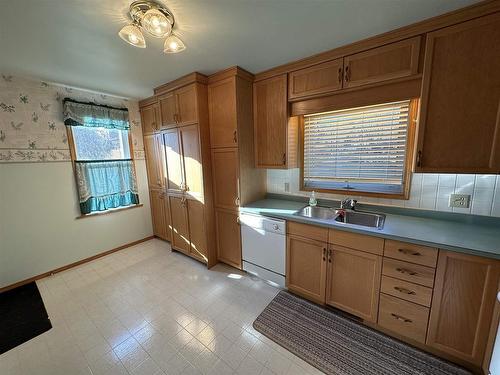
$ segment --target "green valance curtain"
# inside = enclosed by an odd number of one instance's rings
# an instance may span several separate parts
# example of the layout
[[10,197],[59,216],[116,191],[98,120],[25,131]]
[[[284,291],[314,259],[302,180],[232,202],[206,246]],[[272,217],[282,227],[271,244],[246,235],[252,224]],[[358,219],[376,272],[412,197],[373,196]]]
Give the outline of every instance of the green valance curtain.
[[71,126],[103,127],[108,129],[129,130],[130,127],[128,119],[128,109],[124,108],[123,109],[89,103],[85,103],[79,102],[66,98],[63,104],[63,117],[65,125]]
[[135,172],[132,160],[115,160],[111,161],[76,161],[75,166],[76,178],[78,185],[79,201],[82,214],[86,214],[97,211],[103,211],[111,208],[115,208],[139,203],[138,191]]

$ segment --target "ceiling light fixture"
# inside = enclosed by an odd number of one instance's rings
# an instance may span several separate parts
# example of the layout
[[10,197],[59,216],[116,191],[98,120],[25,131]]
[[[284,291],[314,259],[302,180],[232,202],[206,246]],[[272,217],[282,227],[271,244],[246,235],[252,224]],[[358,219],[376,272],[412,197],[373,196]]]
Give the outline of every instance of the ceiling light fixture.
[[131,23],[125,26],[120,30],[119,35],[124,41],[134,46],[141,48],[145,48],[146,44],[144,36],[141,30],[146,32],[152,36],[158,38],[166,37],[164,48],[164,53],[175,53],[180,52],[186,49],[184,42],[178,36],[173,33],[173,29],[175,24],[175,20],[173,15],[168,8],[157,2],[152,0],[139,0],[133,2],[130,6],[128,13],[131,19]]

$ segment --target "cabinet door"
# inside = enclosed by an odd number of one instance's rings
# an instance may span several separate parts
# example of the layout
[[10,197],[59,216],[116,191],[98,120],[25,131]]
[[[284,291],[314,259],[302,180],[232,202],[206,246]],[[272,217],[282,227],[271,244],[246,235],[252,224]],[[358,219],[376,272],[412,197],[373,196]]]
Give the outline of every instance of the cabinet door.
[[260,81],[254,83],[254,143],[256,162],[256,167],[269,168],[287,168],[287,128],[288,114],[287,91],[287,75],[283,74],[278,76]]
[[239,205],[239,168],[238,149],[220,149],[212,150],[212,159],[214,195],[215,197],[214,202],[216,207],[230,209],[236,209]]
[[429,33],[427,37],[417,149],[417,160],[416,167],[418,171],[490,173],[500,173],[500,42],[500,14],[494,14]]
[[233,211],[217,209],[216,214],[217,248],[217,254],[218,260],[240,269],[241,269],[242,258],[241,249],[241,241],[240,226],[238,220],[238,213]]
[[207,256],[208,256],[206,237],[205,224],[204,207],[203,203],[194,199],[187,199],[187,206],[189,223],[190,245],[190,254],[195,257],[206,263],[208,260]]
[[166,239],[166,231],[165,214],[164,197],[164,193],[160,190],[150,190],[150,199],[152,219],[153,229],[153,233],[154,235],[163,239]]
[[343,59],[342,58],[313,66],[289,73],[289,82],[288,86],[289,90],[288,99],[295,99],[313,95],[326,94],[338,90],[342,88],[343,74]]
[[177,107],[175,94],[173,92],[169,92],[159,97],[159,103],[161,118],[161,128],[168,128],[176,125]]
[[481,364],[484,354],[495,302],[500,272],[499,262],[495,260],[440,250],[438,260],[435,287],[431,308],[427,344],[434,348],[477,365]]
[[324,304],[325,303],[326,275],[326,259],[327,247],[326,243],[288,235],[287,238],[287,255],[286,260],[287,264],[286,283],[289,290],[313,301]]
[[199,136],[198,125],[191,125],[178,128],[179,129],[183,159],[184,177],[184,183],[183,187],[187,192],[191,196],[198,198],[202,197],[203,193],[203,176],[202,167],[201,150]]
[[327,280],[326,303],[355,315],[367,321],[376,322],[378,310],[382,263],[382,257],[372,254],[346,248],[335,246],[331,246],[328,250],[328,263]]
[[142,130],[144,134],[151,134],[159,128],[158,108],[159,107],[155,104],[140,108]]
[[178,125],[184,125],[198,122],[197,110],[197,106],[196,85],[189,85],[175,91],[176,100],[177,108],[177,114],[176,118]]
[[182,155],[179,132],[177,128],[173,128],[166,131],[163,136],[164,138],[164,143],[166,159],[166,167],[167,177],[166,186],[169,192],[174,193],[181,193],[184,181],[183,176],[183,170]]
[[148,182],[150,188],[160,189],[163,185],[163,179],[162,170],[164,166],[164,158],[163,158],[160,150],[161,134],[152,134],[144,136],[144,144],[147,167]]
[[420,46],[420,36],[394,43],[345,57],[344,60],[344,80],[343,87],[347,88],[370,84],[392,79],[410,76],[418,74],[418,66]]
[[169,196],[169,202],[171,215],[172,237],[172,247],[187,254],[191,253],[190,252],[190,247],[189,226],[188,219],[187,206],[186,202],[184,198],[180,196]]
[[236,105],[236,84],[234,76],[229,78],[209,85],[208,90],[209,111],[210,133],[211,148],[232,147],[237,146],[237,128]]

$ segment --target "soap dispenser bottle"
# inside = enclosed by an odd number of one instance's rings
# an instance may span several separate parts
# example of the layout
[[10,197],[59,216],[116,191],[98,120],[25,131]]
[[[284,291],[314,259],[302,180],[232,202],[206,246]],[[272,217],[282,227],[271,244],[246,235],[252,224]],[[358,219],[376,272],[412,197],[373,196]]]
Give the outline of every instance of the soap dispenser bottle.
[[315,196],[315,191],[312,191],[309,199],[309,206],[313,207],[317,205],[317,200]]

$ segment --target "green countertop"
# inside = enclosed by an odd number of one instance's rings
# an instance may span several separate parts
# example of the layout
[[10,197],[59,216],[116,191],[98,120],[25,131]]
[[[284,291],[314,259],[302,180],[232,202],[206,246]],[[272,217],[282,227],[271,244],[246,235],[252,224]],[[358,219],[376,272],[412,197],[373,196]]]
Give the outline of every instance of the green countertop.
[[[294,215],[299,209],[308,204],[303,201],[271,198],[257,201],[240,208],[240,212],[250,213],[303,223],[353,232],[429,246],[459,252],[493,258],[500,259],[500,220],[493,218],[474,217],[470,215],[447,214],[433,213],[429,212],[425,215],[410,209],[394,209],[392,213],[390,209],[377,209],[373,207],[368,211],[385,213],[386,217],[383,229],[368,228],[348,225],[331,220],[315,219]],[[334,208],[336,204],[325,204]]]

